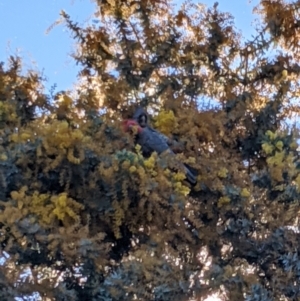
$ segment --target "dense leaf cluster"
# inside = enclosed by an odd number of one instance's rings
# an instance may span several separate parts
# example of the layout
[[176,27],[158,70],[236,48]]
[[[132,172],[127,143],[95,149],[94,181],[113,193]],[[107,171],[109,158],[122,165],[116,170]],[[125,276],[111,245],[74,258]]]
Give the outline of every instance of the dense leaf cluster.
[[[75,91],[62,91],[54,96],[43,94],[42,78],[33,71],[22,75],[21,59],[11,57],[6,67],[0,66],[0,250],[3,257],[0,267],[0,300],[13,300],[16,296],[23,300],[35,293],[35,300],[97,300],[106,301],[129,300],[204,300],[213,293],[223,300],[296,300],[300,298],[300,274],[298,221],[300,192],[300,162],[297,150],[297,130],[292,127],[286,128],[285,122],[299,112],[298,101],[300,68],[299,63],[299,2],[263,0],[256,9],[261,17],[256,38],[245,42],[235,27],[231,14],[219,12],[217,3],[211,8],[188,2],[175,11],[170,1],[158,0],[98,0],[97,23],[81,28],[63,11],[60,16],[79,43],[73,58],[82,66]],[[180,144],[182,150],[176,155],[178,160],[188,164],[198,172],[197,186],[190,187],[183,174],[170,168],[167,158],[154,153],[148,158],[144,158],[132,135],[122,132],[121,122],[132,115],[137,106],[143,106],[150,114],[152,126]],[[217,102],[216,106],[205,105],[208,101]]]

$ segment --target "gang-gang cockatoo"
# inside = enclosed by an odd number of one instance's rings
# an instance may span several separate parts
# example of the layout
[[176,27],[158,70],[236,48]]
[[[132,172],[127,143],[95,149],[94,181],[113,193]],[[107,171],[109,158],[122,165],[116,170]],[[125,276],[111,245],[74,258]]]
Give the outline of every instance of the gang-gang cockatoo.
[[137,126],[136,143],[140,145],[142,152],[145,157],[149,157],[152,152],[157,152],[158,155],[169,157],[170,161],[172,161],[173,165],[177,165],[181,169],[183,170],[189,183],[193,185],[197,184],[196,176],[189,168],[189,166],[180,162],[176,159],[175,154],[170,146],[174,145],[173,141],[161,133],[155,130],[148,125],[148,116],[146,112],[140,107],[134,114],[132,119],[125,120],[123,123],[124,130],[129,131],[133,126]]

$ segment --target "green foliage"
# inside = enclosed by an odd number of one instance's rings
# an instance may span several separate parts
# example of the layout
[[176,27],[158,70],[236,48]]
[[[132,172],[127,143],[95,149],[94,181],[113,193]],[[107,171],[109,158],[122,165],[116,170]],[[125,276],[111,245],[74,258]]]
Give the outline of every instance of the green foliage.
[[[80,28],[64,11],[60,16],[79,43],[74,58],[81,65],[80,80],[74,92],[59,92],[54,98],[43,94],[41,77],[32,71],[22,76],[20,59],[11,57],[7,66],[1,65],[0,72],[0,249],[5,261],[0,266],[0,300],[12,300],[17,296],[21,298],[37,293],[42,300],[98,300],[106,301],[129,300],[203,300],[211,294],[218,294],[231,300],[299,300],[300,280],[298,250],[299,236],[296,232],[298,225],[300,190],[300,163],[297,147],[298,130],[284,125],[288,118],[299,112],[297,101],[299,94],[299,38],[298,3],[264,0],[256,10],[262,15],[256,38],[245,43],[234,26],[232,15],[218,11],[217,3],[211,9],[188,2],[175,12],[170,1],[154,0],[132,1],[97,1],[99,24]],[[181,171],[173,171],[176,163],[154,153],[148,158],[143,158],[140,147],[134,144],[134,137],[122,131],[121,120],[131,117],[138,104],[152,112],[149,123],[182,146],[176,158],[198,171],[198,184],[190,187]],[[214,99],[220,104],[214,108],[200,106],[200,99]],[[275,52],[273,58],[268,51],[271,46]]]

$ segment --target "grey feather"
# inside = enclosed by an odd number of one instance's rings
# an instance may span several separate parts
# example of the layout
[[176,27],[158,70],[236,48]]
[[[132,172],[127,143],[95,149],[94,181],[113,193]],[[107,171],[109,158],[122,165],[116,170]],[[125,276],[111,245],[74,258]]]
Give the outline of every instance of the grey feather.
[[[143,131],[137,135],[136,142],[141,146],[144,157],[149,157],[153,152],[157,152],[159,155],[165,152],[170,156],[175,158],[175,153],[171,150],[170,146],[172,142],[168,137],[150,127],[148,124],[148,116],[146,112],[143,108],[138,108],[134,114],[133,119],[137,121],[140,125],[140,118],[145,115],[146,119],[146,124],[142,127]],[[197,181],[196,180],[196,176],[190,171],[188,167],[181,163],[180,162],[181,167],[185,172],[187,179],[191,184],[195,185]]]

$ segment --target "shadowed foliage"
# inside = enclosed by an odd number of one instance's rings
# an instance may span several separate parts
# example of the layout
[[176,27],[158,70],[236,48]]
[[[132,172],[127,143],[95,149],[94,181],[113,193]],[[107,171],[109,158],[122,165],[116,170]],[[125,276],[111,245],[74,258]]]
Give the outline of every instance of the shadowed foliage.
[[[153,300],[158,301],[204,300],[211,295],[219,295],[220,300],[298,300],[300,296],[300,270],[298,225],[300,190],[300,161],[297,149],[298,130],[286,123],[299,113],[299,2],[262,0],[256,10],[259,16],[256,37],[246,42],[235,26],[231,14],[219,11],[217,3],[212,8],[189,2],[178,8],[167,0],[98,0],[96,16],[98,22],[81,27],[62,11],[61,19],[79,44],[72,57],[82,67],[75,90],[46,95],[43,91],[43,79],[34,71],[22,72],[21,58],[12,57],[0,67],[0,250],[3,257],[0,267],[0,299],[36,300],[83,301]],[[191,187],[183,174],[169,167],[167,158],[153,153],[145,159],[132,134],[122,132],[121,122],[132,115],[140,105],[149,113],[151,126],[182,146],[176,158],[198,172],[197,185]]]

